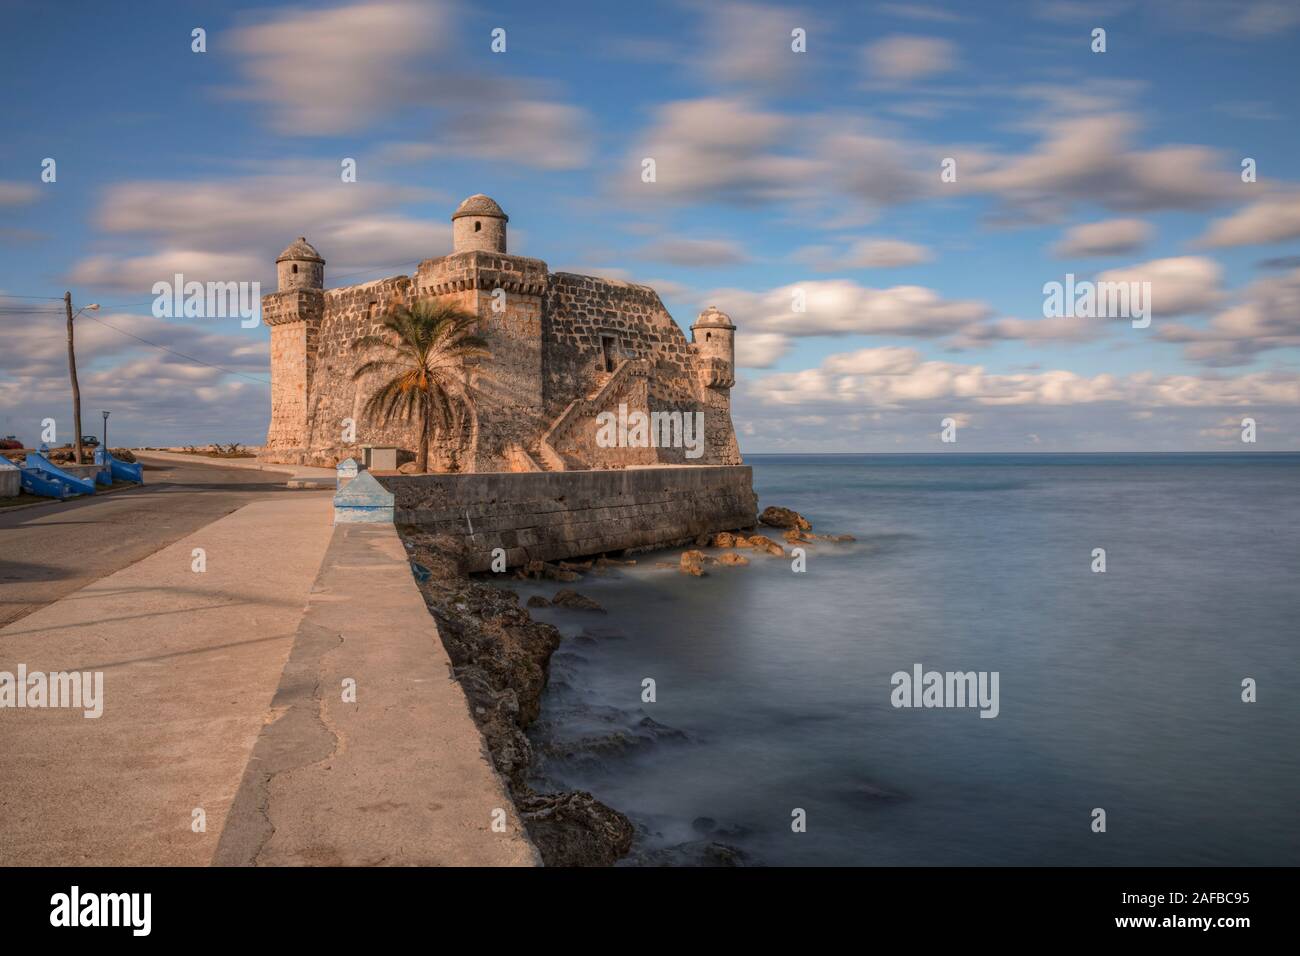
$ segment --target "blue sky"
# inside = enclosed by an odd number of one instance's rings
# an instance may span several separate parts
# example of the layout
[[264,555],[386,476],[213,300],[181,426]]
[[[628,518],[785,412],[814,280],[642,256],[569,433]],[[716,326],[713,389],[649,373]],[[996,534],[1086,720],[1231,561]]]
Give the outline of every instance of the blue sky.
[[[511,251],[545,259],[553,269],[604,274],[655,285],[682,326],[715,301],[736,320],[742,366],[733,404],[744,451],[936,451],[940,419],[957,418],[960,450],[1240,449],[1240,418],[1259,420],[1258,449],[1300,448],[1300,131],[1294,99],[1300,65],[1300,5],[1259,0],[1161,2],[856,3],[460,4],[395,0],[331,5],[157,2],[152,4],[6,3],[0,45],[7,95],[0,109],[0,318],[8,347],[0,361],[0,431],[31,439],[42,417],[69,418],[62,322],[55,296],[104,305],[77,333],[86,421],[112,407],[116,439],[144,443],[262,441],[268,412],[266,329],[241,330],[237,319],[157,319],[150,315],[151,284],[182,271],[188,279],[273,283],[274,255],[305,233],[327,258],[327,286],[412,271],[418,260],[450,251],[449,212],[469,193],[492,194],[511,215]],[[1111,319],[1043,319],[1043,286],[1066,275],[1152,282],[1152,327]],[[357,183],[339,178],[343,157],[357,160]],[[193,28],[207,30],[207,53],[191,52]],[[43,158],[57,160],[57,181],[40,181]],[[656,159],[657,182],[641,182],[643,158]],[[492,29],[506,30],[506,52],[490,51]],[[1255,160],[1258,181],[1242,183],[1240,162]],[[940,181],[943,159],[956,159],[956,182]],[[806,53],[790,50],[793,29],[806,30]],[[1106,29],[1106,52],[1091,51],[1095,27]],[[807,295],[807,312],[789,308],[794,289]]]

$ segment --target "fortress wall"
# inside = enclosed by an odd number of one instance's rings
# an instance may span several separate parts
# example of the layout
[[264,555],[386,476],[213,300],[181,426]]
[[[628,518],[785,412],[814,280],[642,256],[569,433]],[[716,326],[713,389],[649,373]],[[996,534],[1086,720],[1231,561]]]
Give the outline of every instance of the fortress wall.
[[[552,273],[550,279],[543,328],[546,343],[544,383],[547,413],[554,417],[575,397],[587,394],[596,387],[598,373],[603,371],[601,334],[615,336],[620,357],[645,361],[650,368],[649,398],[654,407],[683,409],[699,407],[692,375],[693,350],[653,289],[628,283],[566,273]],[[583,387],[575,390],[574,383],[581,383]]]
[[[263,298],[263,317],[272,328],[273,412],[264,459],[327,466],[347,457],[359,457],[361,444],[394,445],[412,454],[418,444],[415,422],[371,420],[361,409],[386,375],[374,372],[358,384],[351,375],[369,357],[353,347],[359,337],[378,332],[385,309],[395,299],[432,296],[478,314],[492,357],[470,365],[469,378],[478,391],[478,455],[469,457],[471,423],[465,421],[461,438],[430,443],[430,468],[436,471],[501,472],[519,464],[519,448],[537,456],[537,441],[574,400],[589,397],[608,380],[602,336],[612,337],[611,363],[634,359],[646,369],[639,382],[602,396],[601,408],[585,409],[566,431],[560,452],[572,468],[614,468],[653,464],[737,464],[741,461],[731,423],[728,391],[708,388],[707,358],[700,356],[652,288],[619,281],[549,271],[543,260],[484,251],[467,251],[422,261],[413,277],[402,276],[326,291],[307,289],[274,293]],[[684,448],[602,449],[595,445],[598,411],[617,412],[621,402],[632,412],[705,412],[704,457],[687,459]],[[356,421],[355,442],[344,444],[344,420]]]
[[752,472],[749,467],[658,467],[621,470],[476,474],[374,476],[395,498],[395,523],[465,537],[469,571],[490,570],[493,548],[505,548],[508,566],[520,566],[531,560],[551,561],[626,550],[673,546],[689,542],[702,534],[753,526],[756,522],[757,500],[752,488]]
[[[365,444],[383,444],[414,448],[417,429],[414,423],[395,422],[387,426],[366,417],[362,411],[364,403],[386,376],[381,373],[368,376],[360,382],[353,382],[352,374],[370,355],[354,348],[357,338],[380,331],[383,312],[394,298],[407,298],[411,293],[411,280],[404,275],[363,284],[328,290],[324,294],[324,310],[315,351],[309,409],[308,463],[329,466],[346,457],[359,457],[359,446]],[[343,421],[346,417],[356,421],[356,442],[352,446],[343,444]]]
[[478,470],[500,470],[507,467],[509,446],[530,447],[549,422],[542,408],[543,333],[542,328],[543,295],[546,287],[547,267],[542,260],[483,251],[471,251],[422,262],[415,280],[421,296],[433,296],[458,304],[481,318],[480,332],[489,344],[491,356],[475,364],[469,379],[476,391],[479,414],[478,456],[472,467]]

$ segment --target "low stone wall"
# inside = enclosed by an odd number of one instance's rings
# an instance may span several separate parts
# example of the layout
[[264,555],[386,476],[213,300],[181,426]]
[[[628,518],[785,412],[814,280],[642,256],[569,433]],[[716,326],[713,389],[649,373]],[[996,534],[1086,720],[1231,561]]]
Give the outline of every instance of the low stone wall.
[[608,552],[671,546],[685,543],[702,534],[751,526],[756,522],[757,503],[749,466],[685,466],[596,471],[373,476],[395,496],[395,523],[466,537],[469,571],[489,570],[494,548],[505,548],[508,567],[520,566],[533,559],[550,561]]

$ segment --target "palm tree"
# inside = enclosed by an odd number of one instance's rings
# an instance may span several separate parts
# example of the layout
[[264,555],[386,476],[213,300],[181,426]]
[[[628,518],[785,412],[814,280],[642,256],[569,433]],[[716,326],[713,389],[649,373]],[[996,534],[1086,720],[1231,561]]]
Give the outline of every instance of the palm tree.
[[353,374],[354,381],[374,372],[390,373],[390,377],[369,397],[363,409],[366,416],[385,423],[395,418],[418,421],[419,433],[416,464],[420,473],[428,470],[430,425],[439,433],[461,430],[466,413],[470,418],[471,465],[477,450],[478,420],[474,397],[476,390],[467,380],[466,364],[469,359],[491,356],[486,341],[472,330],[479,317],[453,304],[423,298],[410,305],[394,301],[383,318],[383,333],[363,336],[355,341],[353,348],[378,350],[379,355],[363,363]]

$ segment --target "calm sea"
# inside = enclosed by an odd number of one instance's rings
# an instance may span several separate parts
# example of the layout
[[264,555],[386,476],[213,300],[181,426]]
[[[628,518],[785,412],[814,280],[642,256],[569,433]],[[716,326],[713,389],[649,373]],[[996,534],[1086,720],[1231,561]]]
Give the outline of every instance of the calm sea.
[[[714,568],[700,580],[653,566],[678,552],[641,556],[638,565],[575,585],[610,613],[535,611],[565,632],[533,740],[542,753],[538,784],[588,790],[630,816],[641,832],[632,862],[692,863],[711,858],[709,842],[737,848],[750,863],[770,865],[1065,865],[1300,864],[1300,454],[1234,455],[970,455],[750,456],[761,507],[777,503],[803,512],[819,532],[851,532],[856,543],[810,545],[806,573],[793,573],[790,560],[756,556],[747,568]],[[891,706],[891,674],[924,670],[998,672],[1000,714],[983,720],[976,709],[902,709]],[[1244,678],[1257,681],[1257,703],[1241,702]],[[1105,548],[1106,573],[1092,572],[1095,548]],[[1105,809],[1106,833],[1093,833],[1094,808]],[[795,810],[806,815],[806,832],[792,832]],[[646,678],[654,680],[655,702],[641,700]],[[521,596],[556,590],[528,584]]]

